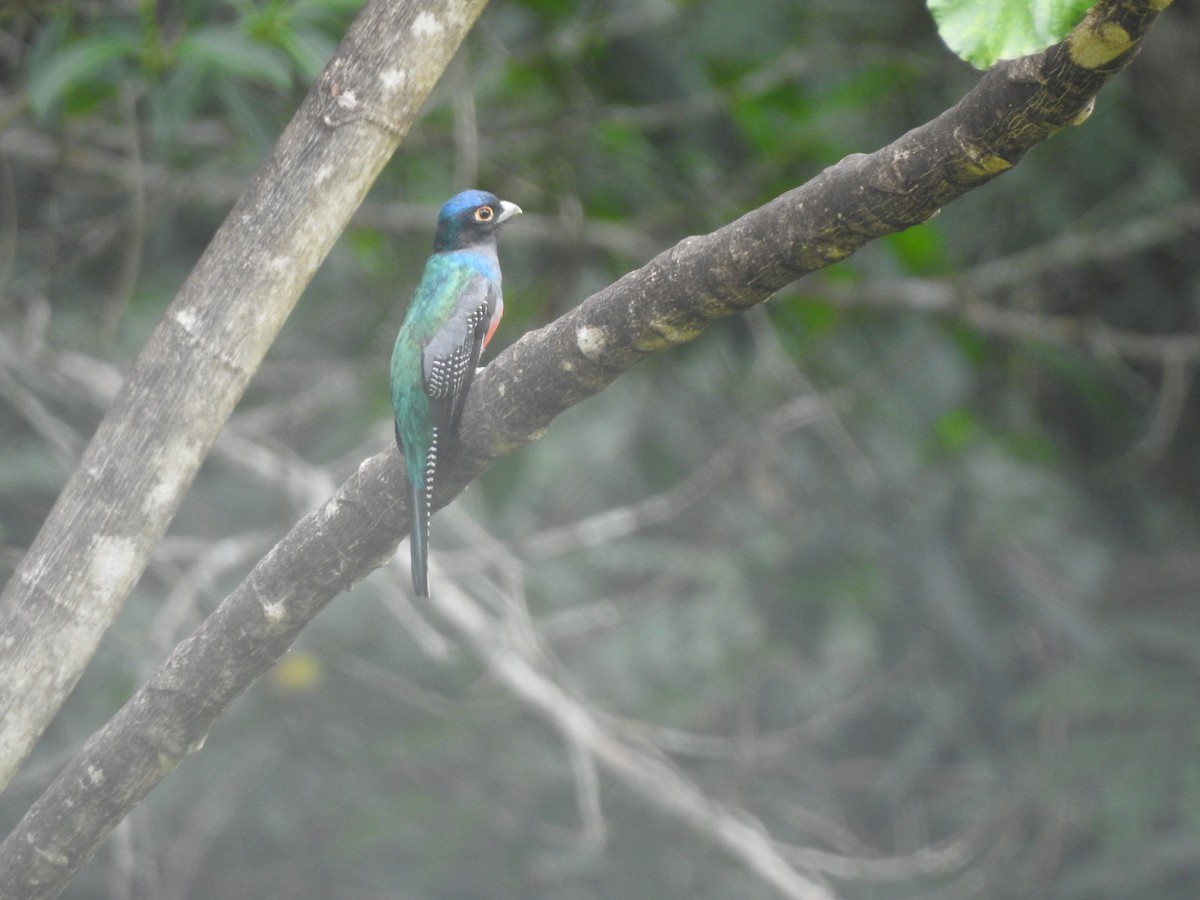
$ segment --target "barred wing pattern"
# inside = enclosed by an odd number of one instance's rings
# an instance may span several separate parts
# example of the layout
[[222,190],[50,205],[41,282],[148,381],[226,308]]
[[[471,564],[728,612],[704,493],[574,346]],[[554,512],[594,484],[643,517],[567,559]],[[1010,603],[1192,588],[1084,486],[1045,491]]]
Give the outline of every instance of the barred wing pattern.
[[424,568],[427,550],[425,546],[428,532],[433,492],[438,465],[450,448],[460,416],[482,352],[500,308],[500,287],[483,275],[475,275],[460,300],[454,317],[429,343],[423,353],[424,390],[429,399],[431,430],[431,442],[424,461],[422,485],[412,487],[413,516],[419,516],[419,524],[413,547],[419,558],[421,593],[427,595]]

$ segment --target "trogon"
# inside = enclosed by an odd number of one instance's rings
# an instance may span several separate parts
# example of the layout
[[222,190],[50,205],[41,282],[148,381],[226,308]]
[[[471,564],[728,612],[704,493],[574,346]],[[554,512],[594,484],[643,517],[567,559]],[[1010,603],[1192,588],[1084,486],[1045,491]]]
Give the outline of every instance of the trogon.
[[433,249],[398,334],[391,359],[390,384],[397,442],[404,456],[411,511],[410,542],[413,584],[418,596],[428,597],[428,533],[432,493],[439,462],[446,459],[482,351],[494,333],[503,312],[500,271],[495,234],[500,226],[522,212],[519,206],[481,190],[467,190],[451,198],[442,207],[438,216]]

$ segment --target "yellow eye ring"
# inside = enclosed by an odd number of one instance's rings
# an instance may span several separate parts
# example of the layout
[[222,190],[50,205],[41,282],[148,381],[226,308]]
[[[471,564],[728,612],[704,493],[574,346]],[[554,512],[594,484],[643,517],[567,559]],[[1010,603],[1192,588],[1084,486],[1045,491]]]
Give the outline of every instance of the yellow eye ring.
[[490,206],[483,206],[475,211],[474,217],[477,222],[487,222],[493,219],[494,215],[494,209]]

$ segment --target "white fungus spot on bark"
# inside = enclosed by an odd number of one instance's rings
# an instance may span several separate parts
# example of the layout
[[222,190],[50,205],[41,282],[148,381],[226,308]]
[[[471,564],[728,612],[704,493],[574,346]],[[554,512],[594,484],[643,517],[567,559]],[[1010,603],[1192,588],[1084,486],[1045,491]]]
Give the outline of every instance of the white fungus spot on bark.
[[284,602],[263,602],[261,605],[264,616],[270,624],[277,625],[284,621],[286,612],[286,608]]
[[184,308],[174,312],[174,318],[183,330],[190,334],[194,334],[198,323],[198,318],[194,310],[188,308]]
[[443,31],[443,26],[436,16],[426,11],[422,11],[416,17],[411,28],[413,34],[417,37],[427,37],[436,35]]
[[142,505],[143,512],[151,516],[156,516],[166,507],[172,507],[179,491],[179,476],[177,472],[160,473],[160,479],[147,494]]
[[96,595],[107,598],[113,594],[114,585],[120,585],[130,580],[138,554],[136,544],[131,538],[112,536],[98,536],[93,545],[88,573],[90,585]]
[[403,69],[387,69],[382,72],[379,77],[384,88],[388,91],[392,91],[404,84],[407,79],[408,75],[407,71]]
[[141,506],[144,516],[154,519],[171,514],[199,465],[197,445],[183,438],[178,438],[164,446],[154,454],[148,466],[153,468],[155,482],[146,493]]
[[606,346],[607,337],[604,328],[582,326],[576,330],[577,345],[581,353],[590,360],[595,360],[601,356]]

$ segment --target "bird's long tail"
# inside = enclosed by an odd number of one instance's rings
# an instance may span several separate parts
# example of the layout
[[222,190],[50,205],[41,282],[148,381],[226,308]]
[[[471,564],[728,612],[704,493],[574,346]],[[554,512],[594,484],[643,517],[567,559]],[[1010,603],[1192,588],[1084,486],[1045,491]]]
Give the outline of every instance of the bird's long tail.
[[415,591],[419,597],[429,598],[427,576],[428,560],[429,506],[428,486],[432,481],[427,479],[429,464],[429,459],[417,459],[418,453],[415,448],[406,451],[397,423],[395,429],[396,442],[403,455],[409,489],[410,519],[410,545],[411,575]]
[[410,539],[411,571],[414,588],[418,597],[429,598],[427,574],[428,564],[428,545],[429,511],[428,495],[423,477],[414,478],[410,477]]

